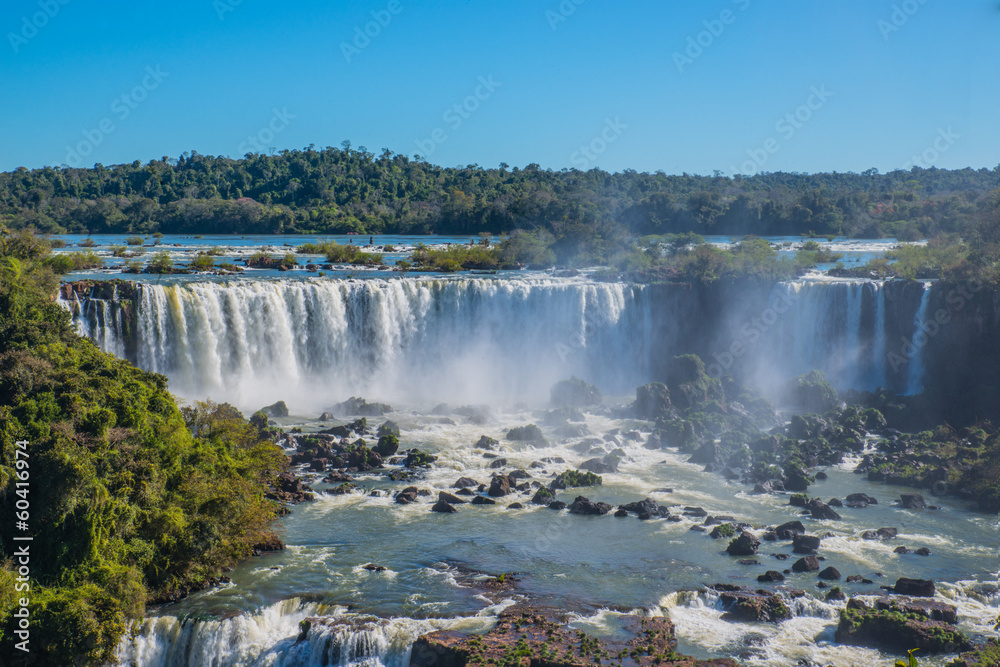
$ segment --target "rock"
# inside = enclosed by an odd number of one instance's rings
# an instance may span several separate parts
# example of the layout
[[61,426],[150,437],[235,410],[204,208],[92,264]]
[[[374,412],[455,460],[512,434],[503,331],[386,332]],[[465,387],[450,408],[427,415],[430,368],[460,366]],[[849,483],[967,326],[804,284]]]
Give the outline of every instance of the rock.
[[683,508],[683,514],[693,517],[698,517],[703,518],[708,516],[707,511],[700,507],[688,506]]
[[818,501],[813,501],[809,507],[812,517],[821,520],[841,520],[842,517],[835,511],[826,504]]
[[394,421],[387,420],[377,429],[376,434],[379,438],[389,435],[396,436],[397,440],[400,437],[401,433],[399,426]]
[[388,569],[384,566],[377,565],[372,563],[369,563],[361,567],[365,570],[376,572],[382,572]]
[[743,587],[730,584],[717,584],[711,587],[719,593],[721,605],[725,611],[722,616],[723,620],[739,622],[772,622],[776,623],[791,618],[791,611],[778,596],[765,591],[757,592]]
[[381,435],[373,450],[384,459],[394,455],[398,452],[399,446],[399,440],[398,435],[391,434]]
[[438,631],[419,637],[413,644],[408,667],[473,667],[477,665],[518,665],[538,667],[592,667],[599,656],[631,656],[626,664],[637,667],[737,667],[732,659],[698,660],[677,654],[673,624],[667,618],[623,617],[624,627],[620,634],[598,638],[563,625],[554,611],[515,605],[501,612],[494,628],[483,634],[466,634],[455,631]]
[[841,573],[834,567],[830,566],[818,572],[818,577],[822,579],[831,580],[839,580],[841,577]]
[[440,500],[432,506],[431,511],[442,513],[453,513],[457,511],[456,508],[451,505],[447,502],[443,500]]
[[630,515],[629,514],[626,510],[622,509],[618,509],[614,514],[615,517],[620,518],[628,517]]
[[925,547],[922,547],[915,550],[914,553],[917,555],[925,556],[929,556],[931,552],[930,552],[929,548]]
[[814,555],[819,548],[822,540],[818,536],[804,535],[797,534],[793,536],[793,553],[809,555]]
[[470,478],[466,477],[460,477],[452,486],[452,488],[464,489],[467,488],[475,488],[479,486],[479,482]]
[[757,581],[761,583],[778,583],[782,582],[786,579],[783,574],[777,571],[769,570],[757,577]]
[[262,408],[257,412],[262,412],[271,418],[281,418],[289,416],[289,411],[287,406],[284,401],[279,401],[271,405]]
[[273,532],[267,532],[261,541],[256,543],[252,548],[254,553],[261,553],[279,551],[284,550],[286,547],[282,540]]
[[497,476],[492,479],[488,492],[489,495],[493,497],[502,497],[508,495],[510,492],[510,482],[508,477],[504,476]]
[[500,457],[492,461],[491,462],[488,467],[491,469],[497,469],[505,467],[509,464],[507,460],[508,459]]
[[669,411],[671,407],[669,389],[662,383],[653,383],[636,387],[636,399],[631,408],[636,418],[652,421],[664,413]]
[[843,507],[843,503],[840,499],[836,498],[832,498],[827,504],[831,507]]
[[935,586],[933,581],[929,580],[913,579],[903,577],[898,579],[892,591],[899,595],[905,595],[917,597],[933,597],[935,593]]
[[901,554],[905,554],[909,553],[909,549],[905,546],[898,546],[892,551],[895,553]]
[[539,443],[545,443],[546,441],[540,428],[534,424],[530,424],[525,426],[512,428],[507,432],[506,439],[514,441],[523,441]]
[[827,601],[841,601],[845,600],[847,596],[839,587],[834,587],[826,594],[825,599]]
[[549,509],[557,510],[561,510],[567,508],[567,503],[557,500],[552,502],[548,506]]
[[579,469],[588,471],[599,474],[613,473],[618,471],[617,462],[612,463],[606,462],[607,457],[600,459],[596,458],[587,460],[580,464]]
[[744,530],[740,535],[731,541],[727,548],[727,554],[734,556],[744,556],[756,554],[761,542],[752,534]]
[[604,401],[601,391],[596,387],[573,376],[572,378],[558,382],[550,388],[550,401],[552,405],[557,407],[566,406],[575,408],[599,405]]
[[793,540],[796,534],[803,534],[806,532],[803,525],[800,521],[794,520],[796,521],[790,521],[780,525],[775,528],[775,533],[780,540]]
[[713,539],[726,538],[734,538],[736,534],[734,527],[728,523],[724,523],[716,526],[709,534]]
[[593,502],[582,496],[578,496],[569,506],[569,512],[573,514],[590,515],[602,515],[606,514],[612,509],[609,504],[601,502]]
[[906,509],[926,509],[926,504],[922,495],[920,494],[903,494],[900,496],[902,507]]
[[951,653],[968,649],[972,645],[954,625],[941,621],[928,619],[919,613],[907,612],[892,604],[889,609],[864,609],[851,606],[853,600],[848,603],[848,608],[841,611],[839,623],[834,638],[838,643],[876,648],[887,651],[903,653],[912,649],[919,649],[923,652],[936,653]]
[[827,473],[823,471],[819,471],[814,476],[817,481],[821,481],[829,479]]
[[479,449],[492,450],[496,448],[500,444],[498,440],[492,438],[485,435],[481,435],[480,439],[474,444],[474,447]]
[[328,411],[325,411],[318,417],[317,421],[321,421],[325,422],[334,420],[335,418],[334,414]]
[[588,471],[584,472],[570,470],[559,474],[550,485],[551,489],[558,490],[577,487],[600,485],[604,482],[600,476]]
[[878,538],[883,540],[895,538],[898,533],[897,529],[893,527],[885,527],[877,529],[875,532]]
[[877,505],[878,501],[875,498],[863,493],[852,493],[847,496],[845,500],[849,503],[864,503],[865,506],[870,505]]
[[416,502],[418,493],[417,489],[414,487],[407,487],[398,493],[395,498],[395,502],[401,504],[408,504]]
[[490,498],[482,496],[475,496],[471,502],[471,504],[476,505],[495,505],[496,501]]
[[808,498],[802,494],[793,494],[789,499],[789,505],[795,507],[805,507],[808,502]]
[[366,416],[381,416],[393,411],[391,406],[381,403],[369,403],[365,399],[358,397],[351,397],[351,398],[335,406],[334,410],[342,414]]
[[439,500],[453,505],[458,504],[464,504],[466,501],[456,496],[446,492],[440,491],[438,496]]
[[621,510],[638,514],[647,513],[652,514],[658,511],[658,504],[653,499],[647,498],[641,501],[637,501],[619,506]]
[[413,468],[427,468],[438,459],[435,457],[416,449],[412,449],[407,451],[405,459],[403,463],[404,467],[412,469]]
[[814,556],[804,556],[792,564],[792,570],[796,572],[806,572],[819,570],[819,564],[818,559]]
[[555,498],[554,492],[544,487],[538,489],[531,500],[532,503],[542,505],[549,505]]
[[956,607],[950,604],[931,599],[922,599],[918,600],[902,600],[896,601],[896,606],[904,612],[909,613],[918,613],[930,619],[952,624],[958,624],[957,610]]
[[506,509],[521,509],[524,507],[521,503],[517,502],[515,502],[508,505]]

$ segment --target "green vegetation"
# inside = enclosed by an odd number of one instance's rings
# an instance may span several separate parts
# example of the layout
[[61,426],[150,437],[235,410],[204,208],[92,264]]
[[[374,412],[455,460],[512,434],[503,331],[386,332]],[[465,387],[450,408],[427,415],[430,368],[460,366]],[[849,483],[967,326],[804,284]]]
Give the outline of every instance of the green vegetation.
[[584,246],[596,248],[624,232],[630,235],[668,234],[789,235],[880,237],[895,235],[905,240],[964,230],[981,210],[990,192],[1000,187],[1000,169],[924,170],[817,174],[767,173],[744,177],[651,174],[632,171],[610,174],[599,169],[551,171],[532,163],[523,168],[439,167],[385,149],[378,155],[344,141],[341,148],[286,150],[273,155],[249,154],[241,159],[190,154],[108,167],[21,169],[0,174],[0,220],[13,227],[33,227],[45,232],[222,234],[239,233],[431,233],[446,234],[509,233],[515,230],[543,230],[564,242],[558,264]]
[[[120,637],[150,601],[185,594],[252,553],[255,544],[269,537],[268,526],[277,509],[263,497],[269,483],[285,465],[284,453],[229,405],[199,404],[180,410],[167,391],[165,377],[145,372],[104,353],[74,332],[66,312],[49,299],[58,285],[48,247],[40,238],[0,228],[0,497],[0,545],[14,545],[15,501],[25,496],[15,482],[29,479],[30,518],[31,560],[30,605],[31,660],[34,665],[100,664],[109,660]],[[0,652],[16,664],[10,618],[14,611],[12,551],[0,549]],[[28,441],[24,451],[17,448],[16,441]]]
[[168,252],[162,251],[155,255],[151,261],[147,264],[147,268],[150,273],[161,274],[171,273],[173,270],[173,262]]
[[202,271],[209,271],[213,269],[215,264],[213,257],[207,253],[198,253],[195,258],[189,262],[189,268],[193,270]]
[[126,244],[130,246],[141,246],[145,243],[143,237],[139,236],[129,236],[125,241]]
[[560,473],[549,486],[554,489],[561,489],[599,485],[603,483],[602,477],[594,473],[587,471],[570,470]]

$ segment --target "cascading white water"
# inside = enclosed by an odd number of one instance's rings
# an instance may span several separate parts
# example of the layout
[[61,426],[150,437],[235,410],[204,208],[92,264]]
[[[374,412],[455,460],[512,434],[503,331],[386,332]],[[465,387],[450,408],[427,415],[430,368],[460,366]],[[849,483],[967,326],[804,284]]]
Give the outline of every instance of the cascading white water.
[[918,394],[923,391],[924,361],[924,350],[928,341],[928,334],[924,330],[930,294],[929,284],[925,284],[920,303],[913,321],[914,333],[910,340],[911,346],[911,352],[907,369],[907,381],[905,395],[911,395]]
[[764,331],[764,353],[758,360],[762,374],[774,374],[773,368],[780,368],[779,377],[785,378],[806,373],[814,369],[822,370],[833,385],[840,389],[874,390],[888,384],[885,288],[883,284],[867,281],[793,281],[777,285],[772,301],[790,304],[788,310],[772,324],[774,332]]
[[[116,667],[408,667],[412,643],[421,635],[441,629],[460,629],[466,631],[484,631],[495,623],[491,612],[502,607],[484,609],[480,616],[439,619],[380,618],[350,614],[346,608],[292,598],[266,607],[254,613],[221,619],[181,619],[171,616],[146,618],[138,632],[122,639],[116,650]],[[308,619],[308,632],[300,639],[303,628],[300,624]]]
[[642,288],[628,285],[547,280],[407,280],[251,281],[141,286],[137,322],[137,362],[140,367],[168,375],[173,390],[183,396],[224,400],[251,407],[281,399],[318,409],[351,395],[364,393],[387,399],[432,395],[437,400],[481,401],[543,396],[554,382],[574,374],[612,390],[628,391],[645,378],[650,343],[649,308]]
[[[672,302],[654,303],[648,287],[542,277],[522,279],[275,280],[139,285],[133,340],[124,340],[121,315],[106,300],[90,299],[64,304],[74,311],[77,327],[107,351],[122,356],[128,351],[140,367],[169,376],[173,392],[187,398],[227,401],[249,409],[283,399],[302,411],[323,409],[352,395],[407,402],[420,397],[441,401],[484,402],[542,398],[554,382],[574,374],[612,393],[630,393],[636,385],[650,380],[652,362],[693,350],[674,348],[674,336],[708,346],[699,352],[711,359],[714,332],[701,331],[699,318],[655,311]],[[892,379],[887,364],[886,285],[867,281],[802,281],[776,284],[771,300],[788,304],[784,312],[758,314],[761,339],[745,358],[762,386],[820,368],[838,389],[874,390],[897,382],[896,391],[920,389],[923,370],[922,356],[909,365],[909,379]],[[757,321],[742,302],[719,306],[732,312],[735,322]],[[738,325],[731,339],[741,340]]]

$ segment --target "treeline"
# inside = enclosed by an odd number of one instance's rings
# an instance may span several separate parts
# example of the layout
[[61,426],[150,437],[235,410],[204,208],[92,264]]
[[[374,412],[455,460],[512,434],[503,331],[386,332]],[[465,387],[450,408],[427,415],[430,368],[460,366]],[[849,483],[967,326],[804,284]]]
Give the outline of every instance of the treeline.
[[887,173],[767,173],[746,177],[667,175],[663,173],[545,170],[534,164],[524,168],[440,167],[385,150],[379,156],[345,142],[341,148],[288,150],[272,155],[249,154],[241,160],[192,154],[108,167],[21,169],[0,174],[0,221],[12,228],[30,227],[48,233],[222,233],[227,234],[316,233],[504,234],[518,229],[545,231],[557,237],[587,238],[680,233],[747,235],[840,235],[873,238],[890,236],[910,240],[954,232],[962,233],[979,212],[987,193],[1000,187],[1000,168],[972,170],[914,169]]
[[[279,507],[264,495],[287,460],[264,425],[248,423],[233,406],[204,403],[180,410],[167,390],[165,377],[143,371],[100,350],[73,330],[67,312],[51,301],[59,280],[52,270],[47,243],[27,233],[11,233],[0,224],[0,651],[4,665],[76,665],[109,663],[119,639],[143,613],[147,602],[182,595],[220,575],[223,569],[252,554],[255,545],[275,538],[267,529]],[[14,646],[27,638],[27,653]]]

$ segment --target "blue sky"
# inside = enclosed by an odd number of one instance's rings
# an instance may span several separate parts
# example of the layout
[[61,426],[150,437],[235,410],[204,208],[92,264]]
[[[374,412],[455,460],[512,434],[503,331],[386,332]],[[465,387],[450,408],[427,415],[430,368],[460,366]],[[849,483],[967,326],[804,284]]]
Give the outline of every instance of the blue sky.
[[247,152],[341,145],[344,139],[378,154],[384,148],[448,166],[538,163],[544,167],[733,174],[759,171],[857,171],[918,166],[993,168],[1000,158],[1000,2],[973,0],[654,0],[354,1],[177,0],[167,3],[6,0],[0,10],[0,170],[67,164],[88,166],[176,156],[186,151],[238,157]]

